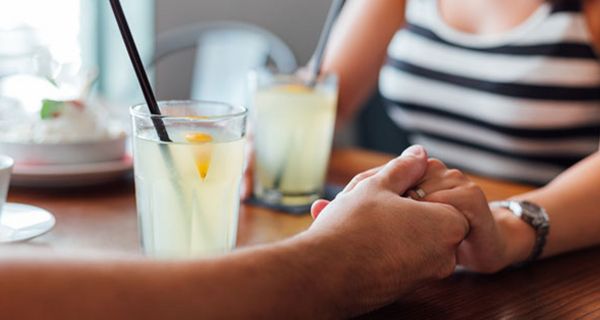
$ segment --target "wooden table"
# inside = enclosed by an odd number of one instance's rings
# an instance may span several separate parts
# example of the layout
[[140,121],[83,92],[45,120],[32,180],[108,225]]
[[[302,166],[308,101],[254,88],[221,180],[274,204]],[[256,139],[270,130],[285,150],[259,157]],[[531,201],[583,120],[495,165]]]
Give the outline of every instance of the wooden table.
[[[449,279],[424,286],[403,300],[363,317],[367,319],[546,319],[600,319],[600,249],[596,248],[542,261],[532,266],[518,270],[507,271],[491,276],[478,275],[459,271]],[[101,259],[105,257],[141,255],[137,232],[133,181],[127,180],[99,187],[72,190],[56,190],[12,189],[9,194],[9,201],[31,204],[45,208],[54,213],[57,219],[56,228],[48,234],[26,243],[0,247],[0,259],[8,259],[26,257],[39,257],[66,258],[81,257]],[[305,230],[312,223],[309,216],[291,216],[266,209],[244,205],[241,210],[238,244],[244,246],[275,241]],[[387,162],[391,157],[387,155],[351,149],[334,151],[329,172],[329,182],[343,184],[358,172]],[[530,187],[473,177],[482,187],[490,200],[502,199],[511,195],[527,191]]]

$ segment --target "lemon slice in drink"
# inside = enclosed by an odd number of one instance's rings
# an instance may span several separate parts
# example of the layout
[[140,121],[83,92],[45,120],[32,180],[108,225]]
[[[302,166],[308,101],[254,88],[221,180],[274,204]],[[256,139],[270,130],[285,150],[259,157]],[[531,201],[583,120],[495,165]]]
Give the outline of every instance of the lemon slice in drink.
[[188,116],[185,118],[192,120],[205,120],[210,118],[207,116]]
[[210,134],[199,132],[190,132],[185,135],[186,141],[192,144],[197,144],[192,147],[197,171],[201,179],[204,180],[208,173],[210,167],[212,154],[213,143],[213,138]]
[[289,93],[300,94],[311,93],[312,89],[306,86],[299,84],[291,84],[287,85],[284,85],[278,88],[282,91]]
[[209,134],[201,132],[187,132],[185,136],[186,141],[190,143],[206,143],[211,142],[213,141],[213,137]]

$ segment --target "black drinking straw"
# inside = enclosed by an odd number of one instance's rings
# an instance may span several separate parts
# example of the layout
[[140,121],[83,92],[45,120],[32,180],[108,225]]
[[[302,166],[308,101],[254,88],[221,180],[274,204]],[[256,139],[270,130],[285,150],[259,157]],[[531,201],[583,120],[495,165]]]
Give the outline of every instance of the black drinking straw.
[[[134,40],[121,5],[119,0],[109,0],[128,53],[136,74],[150,112],[153,115],[161,116],[161,112],[149,81]],[[160,117],[152,117],[152,120],[160,140],[164,142],[171,142],[168,133],[164,124]]]
[[333,0],[327,16],[326,21],[324,25],[316,48],[312,58],[312,63],[309,76],[308,83],[309,87],[314,87],[320,74],[324,53],[334,25],[338,18],[345,3],[345,0]]

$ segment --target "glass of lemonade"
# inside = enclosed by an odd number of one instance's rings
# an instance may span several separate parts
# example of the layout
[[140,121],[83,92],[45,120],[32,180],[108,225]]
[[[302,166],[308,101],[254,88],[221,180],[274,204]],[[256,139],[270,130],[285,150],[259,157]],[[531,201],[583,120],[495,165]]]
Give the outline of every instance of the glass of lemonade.
[[[162,116],[151,115],[146,105],[139,105],[131,108],[134,132],[134,166],[137,209],[143,250],[147,255],[160,258],[180,258],[208,256],[227,252],[235,247],[240,199],[239,191],[243,168],[247,110],[242,107],[236,107],[221,103],[193,101],[168,101],[159,103]],[[156,128],[162,124],[167,132],[170,142],[159,139]]]
[[308,86],[302,78],[296,75],[273,74],[265,69],[251,74],[254,92],[253,110],[254,122],[253,130],[256,153],[254,185],[255,194],[258,199],[270,204],[286,207],[308,206],[322,195],[333,137],[338,93],[337,77],[333,75],[326,75],[319,78],[314,87]]

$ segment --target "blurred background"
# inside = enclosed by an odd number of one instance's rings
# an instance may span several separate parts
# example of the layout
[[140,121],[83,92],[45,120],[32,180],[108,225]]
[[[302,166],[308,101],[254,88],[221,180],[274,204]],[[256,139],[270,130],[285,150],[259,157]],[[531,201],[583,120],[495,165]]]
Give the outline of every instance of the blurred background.
[[[158,98],[162,100],[192,98],[216,99],[243,104],[243,91],[246,69],[267,64],[285,71],[307,62],[317,42],[330,2],[317,0],[124,0],[122,2],[144,61],[152,77]],[[0,119],[7,117],[7,110],[14,110],[15,103],[27,104],[24,100],[31,99],[32,90],[38,95],[37,99],[77,96],[85,94],[88,81],[92,89],[89,95],[111,106],[114,112],[126,118],[127,106],[143,100],[107,1],[101,0],[0,0]],[[397,142],[403,136],[388,120],[375,93],[373,99],[367,105],[348,134],[341,139],[343,143],[396,153],[403,149],[402,144]]]

